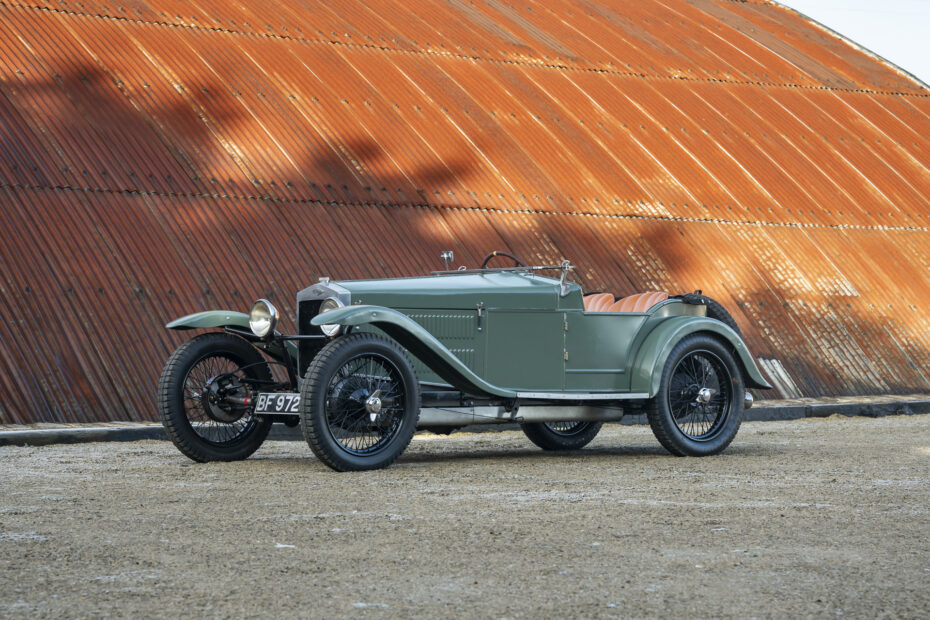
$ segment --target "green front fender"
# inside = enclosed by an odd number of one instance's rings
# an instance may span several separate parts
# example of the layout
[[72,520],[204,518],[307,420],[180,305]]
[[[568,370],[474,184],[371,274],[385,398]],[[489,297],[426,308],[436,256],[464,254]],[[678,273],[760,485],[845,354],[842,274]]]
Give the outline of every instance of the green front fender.
[[768,389],[772,387],[761,374],[743,340],[738,334],[722,322],[711,319],[681,316],[664,320],[650,333],[642,344],[631,372],[632,392],[648,393],[651,398],[658,393],[664,365],[673,348],[686,336],[701,332],[713,334],[729,343],[737,353],[737,361],[741,364],[746,387]]
[[165,325],[166,329],[175,330],[182,330],[210,328],[231,326],[249,329],[249,315],[244,313],[228,310],[214,310],[191,314],[174,320]]
[[[214,310],[195,313],[173,320],[165,325],[166,329],[177,330],[205,329],[230,327],[239,328],[251,333],[248,314],[229,310]],[[281,360],[283,351],[293,360],[297,359],[297,345],[292,341],[283,341],[283,349],[279,341],[261,341],[256,338],[249,341],[256,347],[265,351],[275,358]]]
[[451,385],[468,393],[478,395],[484,394],[508,398],[516,398],[516,392],[494,386],[478,376],[445,347],[441,342],[420,325],[402,313],[382,306],[362,305],[355,305],[334,310],[315,316],[310,322],[315,325],[331,324],[349,326],[373,325],[385,333],[414,355]]

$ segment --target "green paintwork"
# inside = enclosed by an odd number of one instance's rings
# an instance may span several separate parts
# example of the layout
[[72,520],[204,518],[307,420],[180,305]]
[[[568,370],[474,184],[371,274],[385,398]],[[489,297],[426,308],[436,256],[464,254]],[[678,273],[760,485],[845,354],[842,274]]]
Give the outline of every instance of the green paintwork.
[[647,314],[597,313],[567,312],[567,329],[565,337],[567,358],[565,365],[565,390],[591,390],[628,391],[630,384],[629,366],[631,365],[630,350],[634,339],[648,318]]
[[486,358],[487,380],[493,384],[519,390],[548,391],[562,391],[564,378],[564,342],[563,313],[555,311],[536,312],[493,309],[487,312],[483,329],[487,331],[491,350]]
[[174,320],[165,325],[166,329],[179,330],[199,329],[229,326],[241,327],[249,330],[249,315],[244,313],[228,310],[214,310],[191,314]]
[[[487,378],[485,362],[485,348],[487,340],[487,329],[478,330],[477,309],[467,310],[410,309],[398,308],[397,310],[412,319],[432,335],[457,358],[478,376]],[[435,383],[445,383],[427,364],[414,357],[413,361],[421,381]]]
[[769,388],[740,337],[724,324],[706,317],[706,308],[670,299],[643,313],[584,313],[581,289],[574,283],[562,297],[558,279],[511,272],[483,273],[400,279],[332,282],[304,290],[299,299],[317,299],[341,291],[343,302],[353,304],[312,318],[312,325],[339,324],[353,327],[355,331],[378,331],[397,341],[413,355],[422,381],[446,383],[466,392],[506,397],[518,392],[581,393],[625,393],[653,397],[657,392],[663,366],[674,345],[691,333],[708,332],[731,343],[743,368],[747,386]]
[[[215,310],[191,314],[174,320],[166,324],[166,329],[175,330],[206,329],[212,328],[235,327],[250,330],[249,314],[228,310]],[[256,339],[250,343],[263,350],[276,359],[281,359],[285,351],[290,358],[297,360],[297,345],[292,341],[285,341],[283,350],[276,342],[261,342]]]
[[631,374],[631,392],[649,393],[650,398],[658,393],[662,370],[668,356],[679,341],[690,334],[701,332],[710,332],[726,339],[733,347],[737,354],[738,361],[742,364],[747,387],[772,389],[762,376],[744,342],[737,333],[721,322],[712,319],[682,316],[663,319],[647,336],[640,347]]
[[384,332],[423,361],[448,383],[476,393],[485,393],[502,397],[515,397],[515,391],[499,388],[484,380],[470,369],[429,332],[416,322],[401,312],[381,306],[361,305],[355,305],[334,310],[318,315],[311,320],[312,325],[335,324],[350,326],[373,325]]
[[559,296],[559,303],[558,308],[562,310],[583,310],[584,307],[583,294],[580,286],[574,283],[570,283],[570,289],[567,295],[563,297]]

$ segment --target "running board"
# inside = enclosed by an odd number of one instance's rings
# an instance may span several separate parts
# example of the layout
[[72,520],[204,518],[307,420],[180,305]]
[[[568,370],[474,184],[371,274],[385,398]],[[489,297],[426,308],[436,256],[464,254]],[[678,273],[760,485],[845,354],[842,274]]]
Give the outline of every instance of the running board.
[[620,421],[624,412],[619,408],[606,408],[590,406],[522,406],[513,411],[503,407],[487,406],[478,406],[474,407],[451,407],[445,408],[429,407],[421,409],[417,427],[451,426],[456,427],[477,424],[497,424],[527,422],[553,422],[568,421],[607,422]]

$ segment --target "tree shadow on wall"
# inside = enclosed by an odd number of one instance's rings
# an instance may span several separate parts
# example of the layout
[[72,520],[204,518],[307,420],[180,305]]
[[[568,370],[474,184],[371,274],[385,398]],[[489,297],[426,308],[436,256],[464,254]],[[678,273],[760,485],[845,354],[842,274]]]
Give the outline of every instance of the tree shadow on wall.
[[[310,244],[312,260],[295,264],[289,244],[264,243],[263,250],[277,266],[270,278],[285,270],[302,269],[306,282],[325,265],[332,275],[339,276],[345,250],[366,237],[373,244],[383,237],[393,238],[388,256],[408,255],[436,235],[422,235],[409,218],[398,223],[382,207],[467,201],[466,181],[475,163],[460,155],[437,155],[424,144],[389,144],[389,136],[333,135],[288,108],[286,99],[269,94],[247,98],[233,86],[219,82],[211,75],[186,75],[183,84],[172,84],[159,75],[157,80],[140,75],[124,82],[117,74],[91,63],[78,63],[39,79],[25,76],[0,84],[0,110],[7,121],[0,124],[0,181],[51,188],[168,195],[179,209],[191,209],[196,204],[178,199],[220,197],[224,203],[210,202],[210,213],[186,218],[187,224],[215,230],[216,238],[228,237],[255,264],[247,238],[239,232],[254,230],[301,245],[309,230],[328,238],[326,243]],[[368,259],[364,270],[353,270],[354,276],[397,275],[388,260]],[[361,208],[366,208],[380,226],[370,226]],[[294,136],[269,133],[293,129]],[[280,220],[279,231],[271,222]]]
[[0,85],[0,101],[8,121],[3,127],[10,135],[0,166],[3,173],[18,181],[38,185],[100,188],[112,191],[132,189],[145,192],[190,194],[207,191],[228,191],[228,179],[210,173],[211,164],[223,159],[215,150],[219,120],[228,125],[238,122],[245,111],[228,97],[222,96],[225,86],[215,81],[196,79],[185,85],[171,85],[162,80],[151,84],[142,76],[127,82],[94,64],[79,64],[66,70],[58,66],[47,78],[10,80]]
[[330,201],[345,201],[362,204],[425,205],[447,202],[445,198],[451,194],[466,193],[465,182],[474,167],[474,163],[460,156],[446,157],[419,157],[420,161],[411,161],[411,157],[417,157],[416,153],[404,153],[405,162],[397,162],[398,153],[389,153],[369,136],[342,136],[331,139],[308,155],[306,162],[301,168],[311,180],[310,186],[321,193],[323,198]]

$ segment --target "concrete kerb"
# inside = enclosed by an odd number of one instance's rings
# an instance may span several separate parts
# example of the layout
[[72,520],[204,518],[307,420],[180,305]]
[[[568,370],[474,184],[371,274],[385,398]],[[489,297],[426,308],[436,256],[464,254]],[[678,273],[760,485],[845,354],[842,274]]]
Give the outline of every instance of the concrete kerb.
[[[67,444],[93,442],[125,442],[147,440],[168,440],[163,425],[156,423],[149,424],[134,424],[130,426],[113,425],[99,426],[89,425],[48,428],[39,428],[25,427],[13,430],[7,427],[0,431],[0,446],[37,446],[55,444]],[[274,424],[268,438],[270,440],[303,440],[300,429]]]
[[[805,399],[774,401],[761,401],[744,413],[743,421],[776,421],[835,415],[878,417],[897,415],[930,414],[930,395],[908,396],[850,397],[827,399]],[[98,425],[46,425],[42,427],[25,426],[17,427],[8,426],[0,427],[0,446],[39,446],[43,445],[94,442],[121,442],[147,440],[167,440],[164,428],[158,423],[138,423],[122,425],[116,422]],[[268,440],[304,440],[299,428],[276,424],[269,435]],[[516,429],[516,424],[500,425],[476,425],[463,428],[458,432],[474,432]],[[648,423],[645,414],[625,415],[622,424],[628,425]]]

